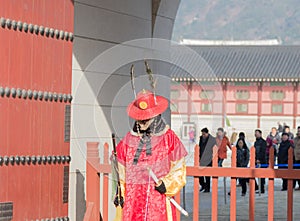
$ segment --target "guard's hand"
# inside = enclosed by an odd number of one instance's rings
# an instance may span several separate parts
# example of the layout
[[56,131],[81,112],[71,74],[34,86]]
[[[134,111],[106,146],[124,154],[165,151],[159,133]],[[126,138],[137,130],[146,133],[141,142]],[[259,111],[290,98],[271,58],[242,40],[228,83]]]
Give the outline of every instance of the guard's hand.
[[155,191],[156,189],[159,193],[164,194],[166,193],[166,188],[164,183],[161,179],[158,184],[155,186]]

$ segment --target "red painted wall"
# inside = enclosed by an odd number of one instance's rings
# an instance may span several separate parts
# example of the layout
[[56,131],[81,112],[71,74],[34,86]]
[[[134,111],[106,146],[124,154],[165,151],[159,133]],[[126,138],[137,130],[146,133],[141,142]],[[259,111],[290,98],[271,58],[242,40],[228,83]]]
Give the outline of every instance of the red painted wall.
[[[0,86],[5,87],[26,89],[67,94],[71,93],[72,44],[70,40],[48,37],[33,33],[6,28],[0,27]],[[65,107],[70,102],[62,102],[17,98],[0,96],[0,156],[34,156],[41,155],[50,156],[54,155],[65,156],[69,155],[69,142],[64,142],[64,115]],[[30,164],[0,165],[0,202],[13,202],[13,220],[25,220],[62,217],[67,216],[68,204],[62,201],[63,181],[63,169],[69,163],[35,164]],[[7,19],[19,21],[69,32],[73,32],[73,2],[69,0],[1,0],[0,16]]]

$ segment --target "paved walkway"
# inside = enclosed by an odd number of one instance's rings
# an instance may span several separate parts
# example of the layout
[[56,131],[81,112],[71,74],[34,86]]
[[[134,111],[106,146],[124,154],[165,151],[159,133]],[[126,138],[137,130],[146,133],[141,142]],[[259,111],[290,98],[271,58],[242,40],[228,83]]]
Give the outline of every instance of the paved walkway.
[[[281,187],[281,180],[276,178],[275,182],[274,205],[274,220],[283,221],[287,220],[286,216],[287,206],[287,192],[280,191]],[[224,195],[224,187],[223,178],[219,178],[218,199],[218,214],[219,220],[224,221],[230,220],[230,197],[226,194],[226,198],[227,204],[225,204]],[[241,188],[237,186],[237,221],[248,221],[249,213],[248,214],[249,202],[249,196],[248,194],[244,197],[241,196]],[[257,193],[255,200],[256,204],[255,211],[255,221],[263,221],[267,220],[268,200],[268,194],[266,190],[266,193],[259,196]],[[211,220],[211,193],[200,193],[199,212],[199,221]],[[188,221],[192,220],[193,200],[193,178],[189,177],[187,181],[186,190],[186,209],[191,216],[187,217],[182,216],[181,221]],[[294,220],[300,220],[300,191],[294,191]],[[226,186],[227,188],[226,193],[230,190],[230,180],[229,177],[226,181]],[[183,201],[181,204],[183,205]]]

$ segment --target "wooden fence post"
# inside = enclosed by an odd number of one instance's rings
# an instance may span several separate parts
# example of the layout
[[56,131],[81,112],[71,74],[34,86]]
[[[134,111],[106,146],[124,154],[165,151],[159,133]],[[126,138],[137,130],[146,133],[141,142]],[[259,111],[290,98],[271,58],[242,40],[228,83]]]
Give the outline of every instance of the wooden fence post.
[[[255,217],[255,177],[251,177],[249,180],[249,219],[250,221],[254,221]],[[255,168],[255,147],[251,147],[250,152],[250,168]]]
[[[218,219],[218,178],[217,176],[213,176],[212,179],[212,209],[211,220],[213,221],[217,221]],[[213,153],[212,160],[213,158],[212,167],[214,168],[218,168],[218,147],[215,145],[213,148]]]
[[[100,220],[100,179],[98,171],[99,166],[100,162],[98,147],[99,143],[97,142],[88,142],[87,145],[87,149],[86,170],[86,207],[90,209],[90,218],[94,217],[97,219],[95,220]],[[87,215],[86,220],[89,216]]]
[[[194,177],[194,192],[193,209],[193,221],[198,221],[199,217],[199,177]],[[194,152],[194,167],[199,167],[199,146],[197,145],[195,145]]]
[[[231,177],[231,183],[230,200],[230,221],[235,221],[236,219],[236,177]],[[236,147],[232,147],[231,165],[232,168],[235,168],[236,166],[236,157],[237,151]]]
[[[269,178],[268,181],[268,221],[273,221],[274,219],[274,178]],[[270,169],[274,169],[274,160],[275,162],[274,155],[274,149],[275,148],[271,147],[269,153],[269,167]]]
[[[292,221],[293,219],[293,179],[288,179],[288,191],[287,208],[287,219],[288,221]],[[294,148],[290,147],[288,153],[288,169],[289,173],[292,173],[293,167],[293,149]]]
[[[108,194],[109,190],[109,175],[108,173],[104,173],[103,180],[103,220],[108,220],[108,212],[109,198]],[[109,147],[108,143],[105,143],[104,146],[104,155],[103,162],[104,164],[108,164],[109,162]]]

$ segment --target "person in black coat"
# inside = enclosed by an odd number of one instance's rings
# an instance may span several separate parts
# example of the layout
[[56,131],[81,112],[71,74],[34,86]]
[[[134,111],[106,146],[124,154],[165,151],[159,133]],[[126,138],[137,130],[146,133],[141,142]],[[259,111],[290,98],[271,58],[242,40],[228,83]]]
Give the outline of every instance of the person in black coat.
[[[209,132],[207,128],[203,128],[201,131],[202,135],[200,137],[199,144],[200,152],[199,150],[200,156],[200,166],[206,166],[211,167],[212,165],[212,160],[213,148],[216,144],[216,140]],[[210,176],[205,176],[207,177],[199,177],[199,182],[201,186],[200,191],[209,192],[210,192]]]
[[[256,128],[255,133],[256,140],[254,144],[255,151],[255,155],[256,165],[264,164],[268,163],[266,161],[266,154],[267,142],[262,137],[262,131]],[[261,193],[264,193],[265,191],[264,184],[265,186],[265,178],[261,178],[260,180],[261,180],[260,184],[261,188]],[[255,183],[255,189],[257,190],[259,189],[257,183]]]
[[[282,134],[282,140],[279,147],[278,156],[278,164],[288,164],[288,152],[290,147],[294,148],[293,147],[293,143],[289,140],[289,134],[285,132],[283,133]],[[283,180],[282,187],[281,191],[286,191],[287,189],[287,179],[281,179]],[[279,168],[286,168],[286,166],[279,165]]]
[[290,131],[290,127],[286,125],[284,128],[284,131],[283,132],[288,134],[289,140],[293,140],[294,138],[294,134]]
[[[243,138],[239,138],[237,142],[237,159],[236,164],[237,162],[237,167],[247,167],[249,162],[250,155],[249,150],[244,139]],[[245,196],[247,191],[247,178],[239,178],[239,181],[241,185],[242,189],[242,196]]]
[[278,124],[278,129],[277,129],[280,134],[282,134],[284,129],[283,128],[282,124],[280,122],[276,123]]

